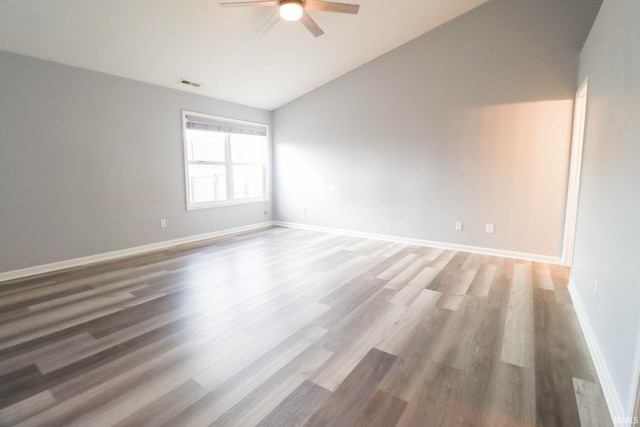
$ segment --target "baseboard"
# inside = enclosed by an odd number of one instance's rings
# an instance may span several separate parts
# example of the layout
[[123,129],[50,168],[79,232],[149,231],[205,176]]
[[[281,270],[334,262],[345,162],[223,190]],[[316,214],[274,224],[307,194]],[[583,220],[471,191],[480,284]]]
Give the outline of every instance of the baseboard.
[[179,245],[256,230],[272,226],[278,226],[303,229],[393,242],[420,246],[424,246],[468,252],[554,264],[561,264],[561,258],[541,255],[453,244],[394,236],[325,227],[278,221],[267,221],[265,222],[176,239],[130,248],[42,265],[4,272],[0,272],[0,283],[6,281],[84,265],[163,249]]
[[628,413],[633,414],[634,417],[638,417],[640,422],[640,323],[637,329],[636,347],[634,353],[634,363],[630,385],[631,392],[628,404]]
[[274,221],[274,225],[283,227],[303,229],[313,231],[326,232],[357,237],[367,238],[411,245],[422,246],[453,250],[495,256],[525,260],[550,264],[561,264],[562,260],[561,257],[557,257],[526,253],[495,249],[463,245],[431,241],[387,235],[332,228],[319,226],[296,223],[278,221]]
[[575,287],[575,283],[571,280],[568,287],[569,291],[579,322],[581,328],[585,337],[589,350],[595,366],[597,373],[614,425],[621,425],[616,420],[623,419],[628,416],[613,383],[611,376],[588,318],[585,311],[578,293]]
[[57,262],[0,273],[0,283],[6,281],[80,266],[93,263],[111,260],[123,257],[141,254],[148,252],[154,251],[185,244],[257,230],[274,226],[273,220],[260,223],[254,224],[181,238],[135,247]]

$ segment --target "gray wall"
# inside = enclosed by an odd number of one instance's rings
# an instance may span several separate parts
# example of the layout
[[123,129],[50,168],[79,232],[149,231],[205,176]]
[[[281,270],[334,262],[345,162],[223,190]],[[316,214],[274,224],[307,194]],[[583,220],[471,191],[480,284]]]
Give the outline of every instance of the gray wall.
[[[552,256],[561,256],[573,99],[575,94],[579,52],[586,37],[600,2],[579,0],[494,0],[274,111],[274,157],[276,165],[276,219],[286,221]],[[485,223],[496,223],[496,235],[483,234]],[[463,233],[453,230],[456,220],[466,223]]]
[[[640,3],[636,0],[605,0],[580,58],[579,82],[587,76],[589,80],[584,147],[576,241],[572,275],[577,291],[595,335],[622,404],[626,406],[631,395],[632,368],[640,315],[640,292],[638,266],[640,259],[640,227],[637,221],[640,215],[640,112]],[[596,279],[599,283],[598,297],[593,294]]]
[[[185,197],[181,109],[185,109],[270,124],[271,112],[260,110],[98,73],[0,51],[0,272],[7,271],[261,222],[272,219],[272,207],[261,203],[186,212]],[[160,218],[167,218],[168,228],[160,229]]]

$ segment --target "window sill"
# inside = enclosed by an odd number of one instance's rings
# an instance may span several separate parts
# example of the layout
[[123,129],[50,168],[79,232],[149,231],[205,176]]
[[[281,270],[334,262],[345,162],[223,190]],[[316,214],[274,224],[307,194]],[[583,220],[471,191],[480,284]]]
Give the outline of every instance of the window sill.
[[247,199],[228,201],[217,202],[197,203],[187,203],[187,211],[223,207],[256,203],[262,203],[270,201],[270,198],[253,198],[251,199]]

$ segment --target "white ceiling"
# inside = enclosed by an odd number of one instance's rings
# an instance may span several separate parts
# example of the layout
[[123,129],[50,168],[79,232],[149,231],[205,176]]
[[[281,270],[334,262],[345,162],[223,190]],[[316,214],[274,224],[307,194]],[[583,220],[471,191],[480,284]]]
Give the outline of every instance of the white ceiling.
[[[351,15],[312,11],[308,12],[326,33],[316,39],[298,22],[279,22],[267,35],[257,35],[257,31],[275,11],[273,7],[239,8],[221,8],[218,0],[0,0],[0,50],[22,54],[265,109],[272,110],[478,6],[488,0],[342,0],[361,4],[359,15]],[[176,83],[181,77],[202,84],[198,89]]]

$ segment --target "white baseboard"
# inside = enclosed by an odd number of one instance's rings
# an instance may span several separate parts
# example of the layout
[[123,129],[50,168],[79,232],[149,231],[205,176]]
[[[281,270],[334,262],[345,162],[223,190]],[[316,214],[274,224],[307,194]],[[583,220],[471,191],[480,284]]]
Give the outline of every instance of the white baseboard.
[[[635,417],[640,411],[640,407],[636,408],[636,403],[640,402],[638,394],[640,393],[640,323],[637,328],[636,346],[634,353],[634,364],[631,377],[630,384],[630,391],[631,391],[628,403],[627,405],[629,414],[633,414]],[[636,425],[638,424],[636,421]]]
[[561,257],[557,257],[526,253],[495,249],[463,245],[431,241],[387,235],[332,228],[319,226],[296,223],[278,221],[274,221],[274,225],[283,227],[303,229],[312,231],[327,232],[336,234],[380,240],[411,245],[422,246],[453,250],[495,256],[525,260],[550,264],[561,264],[562,260]]
[[468,252],[554,264],[560,264],[562,258],[540,255],[453,244],[402,237],[332,228],[279,221],[267,221],[261,223],[181,238],[130,248],[42,265],[4,272],[0,272],[0,282],[31,276],[93,263],[111,260],[127,256],[135,255],[184,244],[256,230],[272,226],[278,226],[353,236],[420,246],[424,246]]
[[269,227],[274,225],[273,221],[267,221],[265,222],[207,233],[140,246],[68,260],[16,270],[4,272],[0,272],[0,282],[41,274],[48,273],[53,271],[76,267],[83,265],[110,260],[127,256],[136,255],[189,243],[237,234]]
[[573,280],[570,280],[568,288],[577,316],[595,366],[597,373],[614,425],[621,425],[615,422],[616,419],[622,419],[629,416],[626,411],[614,386],[612,378],[597,340],[583,306],[582,302],[576,289]]

